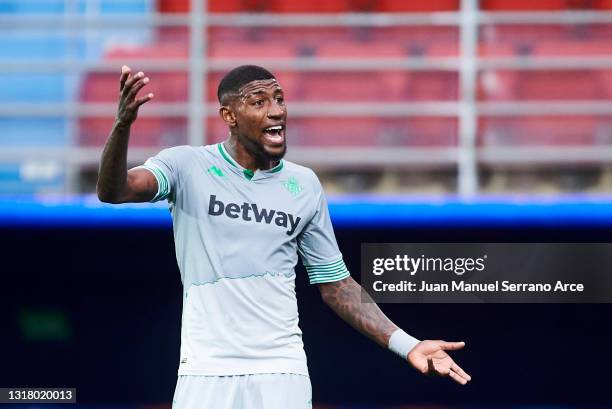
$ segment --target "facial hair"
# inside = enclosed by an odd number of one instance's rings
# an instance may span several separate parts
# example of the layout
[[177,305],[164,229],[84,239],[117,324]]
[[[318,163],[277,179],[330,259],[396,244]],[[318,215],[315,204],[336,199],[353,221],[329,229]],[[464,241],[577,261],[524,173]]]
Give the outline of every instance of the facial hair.
[[283,144],[283,150],[278,154],[272,154],[266,151],[262,143],[256,140],[250,138],[238,133],[237,139],[239,143],[243,145],[247,152],[254,157],[257,163],[264,165],[272,161],[277,161],[281,159],[285,156],[287,149],[287,145],[285,141]]

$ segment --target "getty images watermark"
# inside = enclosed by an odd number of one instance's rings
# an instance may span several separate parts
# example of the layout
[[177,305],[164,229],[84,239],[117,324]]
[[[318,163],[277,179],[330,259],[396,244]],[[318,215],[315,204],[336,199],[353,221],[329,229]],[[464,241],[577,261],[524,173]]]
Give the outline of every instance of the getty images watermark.
[[388,302],[504,302],[612,302],[612,244],[602,243],[409,243],[394,244],[363,244],[361,263],[362,286],[365,292],[363,301]]

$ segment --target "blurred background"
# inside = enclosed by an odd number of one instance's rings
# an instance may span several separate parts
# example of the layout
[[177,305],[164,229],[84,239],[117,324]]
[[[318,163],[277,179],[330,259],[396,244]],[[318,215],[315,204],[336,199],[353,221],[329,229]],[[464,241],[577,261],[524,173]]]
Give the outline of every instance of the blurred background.
[[[316,169],[329,195],[332,218],[344,258],[357,279],[361,242],[612,242],[612,0],[0,0],[0,329],[0,387],[77,386],[79,405],[110,408],[169,408],[176,380],[180,335],[181,293],[166,205],[102,205],[94,195],[99,157],[116,111],[120,66],[147,73],[155,100],[142,108],[130,139],[129,164],[136,166],[165,147],[182,144],[199,145],[222,141],[228,132],[217,114],[216,88],[223,73],[240,64],[260,64],[275,72],[287,94],[289,159]],[[612,408],[609,387],[611,358],[604,352],[612,340],[610,305],[386,305],[382,308],[393,320],[419,338],[464,339],[469,347],[455,356],[475,380],[467,389],[417,375],[400,361],[357,334],[326,309],[299,266],[296,286],[316,409],[550,407]]]

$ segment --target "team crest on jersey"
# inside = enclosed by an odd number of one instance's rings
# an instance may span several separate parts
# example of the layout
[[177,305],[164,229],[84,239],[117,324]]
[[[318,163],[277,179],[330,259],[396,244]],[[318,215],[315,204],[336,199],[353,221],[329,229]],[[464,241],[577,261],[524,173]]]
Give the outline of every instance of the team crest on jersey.
[[291,176],[288,180],[283,183],[284,186],[293,197],[297,196],[303,189],[303,188],[299,183],[297,179]]

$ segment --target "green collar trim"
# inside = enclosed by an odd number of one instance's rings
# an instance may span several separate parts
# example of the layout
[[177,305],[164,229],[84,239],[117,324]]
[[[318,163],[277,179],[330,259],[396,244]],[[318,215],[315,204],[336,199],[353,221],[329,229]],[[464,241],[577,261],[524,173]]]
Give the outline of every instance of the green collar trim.
[[273,168],[268,171],[270,173],[275,173],[281,171],[284,165],[284,160],[281,159],[279,163],[276,167]]
[[249,169],[244,169],[243,172],[244,176],[248,179],[251,180],[253,177],[255,173],[255,172]]
[[222,142],[221,142],[219,143],[218,144],[218,149],[223,158],[229,163],[233,166],[238,167],[239,167],[233,160],[230,156],[226,151],[224,147]]

